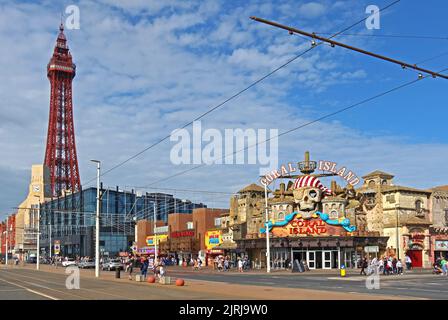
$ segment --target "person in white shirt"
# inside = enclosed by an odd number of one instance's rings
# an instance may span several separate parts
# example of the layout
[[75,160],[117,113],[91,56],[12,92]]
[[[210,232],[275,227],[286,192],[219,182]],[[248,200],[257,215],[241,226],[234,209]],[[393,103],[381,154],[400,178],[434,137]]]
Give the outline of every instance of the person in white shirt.
[[412,262],[411,258],[407,255],[405,257],[405,261],[407,269],[408,270],[410,270],[412,266]]
[[399,259],[396,264],[397,269],[397,273],[400,275],[404,274],[403,273],[403,266],[401,260],[402,259]]

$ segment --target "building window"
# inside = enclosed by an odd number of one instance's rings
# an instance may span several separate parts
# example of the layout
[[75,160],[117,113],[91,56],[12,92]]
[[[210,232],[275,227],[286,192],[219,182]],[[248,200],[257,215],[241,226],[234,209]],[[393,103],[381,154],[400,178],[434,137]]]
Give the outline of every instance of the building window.
[[187,222],[187,230],[190,230],[194,228],[193,226],[193,222]]
[[375,182],[376,181],[372,180],[368,183],[369,188],[374,188],[375,186]]
[[281,213],[278,213],[278,221],[284,221],[285,217],[285,214],[283,212],[279,212]]
[[415,208],[417,213],[420,214],[424,211],[423,210],[422,201],[421,200],[417,200],[415,203]]
[[221,225],[221,218],[215,218],[214,223],[215,227],[220,227]]
[[382,185],[387,185],[387,180],[382,180]]

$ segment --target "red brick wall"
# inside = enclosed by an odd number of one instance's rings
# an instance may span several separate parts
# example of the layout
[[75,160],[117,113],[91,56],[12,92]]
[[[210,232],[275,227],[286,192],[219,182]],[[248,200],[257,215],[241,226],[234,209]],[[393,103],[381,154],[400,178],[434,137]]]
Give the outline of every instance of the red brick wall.
[[200,250],[205,250],[205,235],[206,231],[217,228],[214,223],[216,218],[220,217],[222,213],[229,212],[229,209],[201,208],[193,209],[193,221],[196,233],[196,238],[199,242]]

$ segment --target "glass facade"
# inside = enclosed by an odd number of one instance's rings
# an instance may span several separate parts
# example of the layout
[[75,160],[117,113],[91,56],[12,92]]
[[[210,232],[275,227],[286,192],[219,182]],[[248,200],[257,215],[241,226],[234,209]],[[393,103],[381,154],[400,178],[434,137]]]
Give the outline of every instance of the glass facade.
[[[195,204],[188,200],[177,199],[173,195],[161,193],[149,193],[137,195],[133,192],[101,188],[100,193],[100,250],[103,255],[115,256],[122,251],[128,251],[134,240],[135,221],[143,219],[153,220],[155,208],[157,220],[162,220],[167,223],[169,214],[176,212],[185,213],[191,213],[194,208],[206,207],[203,203]],[[61,249],[59,255],[68,256],[94,256],[96,203],[96,188],[92,187],[79,192],[54,199],[41,205],[41,217],[40,221],[41,239],[41,251],[43,255],[48,255],[50,251],[50,237],[52,247],[51,251],[54,255],[54,241],[59,241]]]

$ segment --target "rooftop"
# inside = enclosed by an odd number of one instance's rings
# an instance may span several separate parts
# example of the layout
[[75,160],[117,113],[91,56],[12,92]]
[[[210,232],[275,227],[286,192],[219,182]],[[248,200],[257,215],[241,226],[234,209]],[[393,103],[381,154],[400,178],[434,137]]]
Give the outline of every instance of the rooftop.
[[371,177],[378,176],[389,178],[393,178],[394,176],[394,175],[378,170],[376,170],[362,177],[364,179]]
[[238,191],[238,193],[253,192],[264,192],[265,190],[264,188],[254,183],[253,183]]

